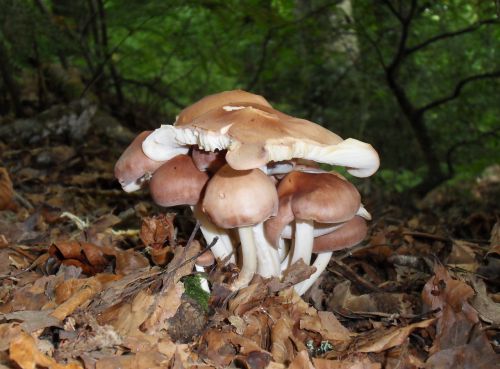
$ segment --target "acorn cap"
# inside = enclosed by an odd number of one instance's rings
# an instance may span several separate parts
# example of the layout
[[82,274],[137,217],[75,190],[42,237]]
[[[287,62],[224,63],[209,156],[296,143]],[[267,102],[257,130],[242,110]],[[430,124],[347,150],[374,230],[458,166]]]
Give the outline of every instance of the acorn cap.
[[204,172],[198,170],[194,164],[191,157],[187,155],[178,155],[161,166],[153,175],[150,182],[150,191],[154,202],[160,206],[167,207],[182,205],[194,205],[199,202],[208,179],[208,175]]
[[143,183],[141,180],[147,173],[151,174],[165,162],[153,160],[145,155],[142,150],[142,144],[145,138],[150,135],[153,131],[144,131],[138,135],[124,151],[116,163],[114,169],[114,175],[122,187],[127,192],[131,192],[140,189]]
[[247,226],[251,226],[261,222],[276,214],[278,203],[278,196],[273,182],[263,172],[258,169],[239,171],[235,170],[226,164],[214,175],[207,185],[202,204],[203,211],[209,216],[213,223],[222,228],[233,228]]
[[279,207],[277,215],[267,221],[264,226],[266,235],[272,244],[277,246],[282,233],[285,226],[295,220],[310,220],[320,223],[341,223],[353,218],[360,206],[361,200],[360,195],[354,185],[332,173],[309,173],[293,171],[286,175],[280,182],[277,189],[279,200]]
[[368,231],[367,223],[365,219],[359,216],[356,216],[347,222],[340,228],[332,232],[316,238],[314,240],[313,249],[313,253],[318,253],[334,251],[343,249],[355,246],[365,238]]

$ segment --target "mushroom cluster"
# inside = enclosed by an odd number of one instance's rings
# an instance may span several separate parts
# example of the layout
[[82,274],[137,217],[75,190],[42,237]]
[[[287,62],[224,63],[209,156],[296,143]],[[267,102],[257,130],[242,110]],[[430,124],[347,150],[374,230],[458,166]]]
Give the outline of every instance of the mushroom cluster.
[[256,273],[266,277],[278,277],[291,265],[300,260],[315,267],[316,271],[310,278],[296,285],[297,292],[301,294],[307,290],[326,267],[333,251],[353,246],[365,237],[367,229],[366,221],[370,216],[361,203],[361,197],[355,187],[339,174],[320,169],[319,163],[342,166],[353,176],[364,177],[372,175],[379,168],[379,157],[371,145],[351,138],[344,140],[334,133],[315,123],[290,116],[275,109],[262,97],[238,89],[208,96],[181,111],[173,125],[163,125],[158,129],[141,133],[124,152],[115,165],[115,175],[126,192],[135,191],[148,182],[152,198],[159,206],[189,205],[199,222],[207,245],[217,236],[218,240],[211,249],[216,260],[237,263],[240,267],[239,277],[230,286],[235,289],[246,286]]

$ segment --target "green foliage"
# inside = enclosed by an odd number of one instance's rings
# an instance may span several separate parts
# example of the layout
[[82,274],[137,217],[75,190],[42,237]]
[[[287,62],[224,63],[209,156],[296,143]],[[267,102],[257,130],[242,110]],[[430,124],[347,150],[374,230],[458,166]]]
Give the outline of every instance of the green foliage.
[[[322,124],[344,137],[353,137],[370,142],[380,152],[383,169],[378,176],[378,181],[399,191],[417,184],[424,175],[423,149],[418,145],[409,123],[388,84],[382,61],[387,65],[396,54],[402,25],[384,2],[362,1],[221,0],[196,0],[188,2],[176,0],[123,1],[115,0],[52,0],[28,1],[0,0],[0,40],[5,43],[18,80],[34,58],[43,63],[62,63],[65,57],[69,65],[79,67],[90,90],[102,97],[117,94],[116,85],[120,83],[126,102],[118,110],[136,106],[154,113],[163,121],[171,122],[182,107],[207,94],[229,89],[241,88],[265,95],[277,108]],[[495,71],[500,59],[500,27],[495,1],[447,0],[436,2],[419,1],[410,25],[407,44],[411,48],[439,35],[474,26],[483,19],[498,20],[453,37],[443,38],[409,55],[398,70],[398,80],[409,100],[418,108],[451,94],[460,80],[470,76]],[[500,104],[500,78],[477,80],[463,87],[459,97],[425,113],[425,125],[431,136],[442,167],[446,169],[449,157],[457,174],[475,176],[486,166],[498,160],[498,136],[489,133],[499,128]],[[393,1],[396,10],[407,15],[411,2]],[[159,121],[152,119],[139,128],[150,128],[158,125]],[[45,4],[47,15],[37,4]],[[99,4],[104,5],[104,13],[99,12]]]

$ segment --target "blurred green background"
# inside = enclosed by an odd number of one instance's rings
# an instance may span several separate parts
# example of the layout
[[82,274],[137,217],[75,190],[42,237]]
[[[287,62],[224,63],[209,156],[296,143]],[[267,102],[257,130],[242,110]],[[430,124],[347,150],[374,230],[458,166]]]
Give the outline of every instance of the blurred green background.
[[492,0],[382,0],[308,1],[302,0],[240,1],[197,0],[189,1],[147,0],[0,0],[0,124],[5,125],[17,119],[36,116],[54,105],[85,98],[90,100],[131,130],[138,131],[172,122],[181,109],[207,94],[239,88],[263,95],[279,110],[320,123],[345,138],[352,137],[371,143],[380,153],[382,166],[374,181],[393,191],[413,190],[421,194],[448,180],[458,182],[476,177],[487,167],[500,162],[500,3]]

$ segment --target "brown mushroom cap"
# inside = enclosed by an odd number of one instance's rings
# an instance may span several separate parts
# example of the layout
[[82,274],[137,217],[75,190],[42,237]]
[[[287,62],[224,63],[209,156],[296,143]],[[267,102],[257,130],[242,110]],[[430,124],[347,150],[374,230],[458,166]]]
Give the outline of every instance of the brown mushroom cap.
[[334,251],[352,247],[361,242],[366,236],[368,229],[367,223],[365,219],[359,216],[356,216],[348,221],[340,228],[332,232],[314,239],[313,249],[313,253],[318,253]]
[[284,227],[295,219],[310,220],[321,223],[340,223],[352,219],[358,210],[361,202],[360,195],[354,185],[332,173],[310,173],[293,171],[286,175],[280,182],[277,189],[279,198],[279,207],[278,214],[265,222],[265,233],[272,244],[277,245]]
[[241,171],[237,171],[226,164],[215,174],[208,184],[205,193],[202,204],[203,210],[210,218],[213,223],[223,228],[233,228],[247,226],[252,226],[265,220],[276,213],[278,202],[278,198],[275,186],[271,180],[261,171],[256,169]]
[[259,95],[254,94],[241,90],[232,90],[210,95],[205,97],[181,111],[176,120],[175,125],[177,126],[181,126],[191,122],[194,118],[215,108],[239,102],[246,102],[250,104],[257,104],[270,107],[271,106],[266,99]]
[[288,146],[303,143],[312,143],[322,145],[336,145],[343,141],[339,136],[315,123],[302,119],[292,117],[267,106],[242,102],[234,103],[234,111],[226,106],[217,107],[197,117],[180,128],[197,130],[214,135],[227,134],[234,143],[228,150],[226,157],[227,162],[235,169],[242,170],[261,167],[270,161],[274,160],[272,151],[268,146],[274,144]]
[[133,186],[132,190],[138,189],[141,185],[137,181],[147,173],[151,174],[161,166],[166,161],[156,161],[151,159],[144,154],[142,150],[142,143],[146,137],[152,133],[152,131],[145,131],[140,133],[124,151],[116,163],[114,169],[114,175],[125,190]]
[[204,172],[198,170],[194,164],[192,158],[187,155],[178,155],[167,162],[157,169],[153,175],[150,182],[150,191],[154,202],[161,206],[167,207],[181,205],[193,205],[198,204],[209,176]]
[[201,171],[206,171],[213,174],[219,170],[226,163],[225,158],[226,150],[213,152],[201,150],[193,146],[191,154],[193,161],[196,167]]

